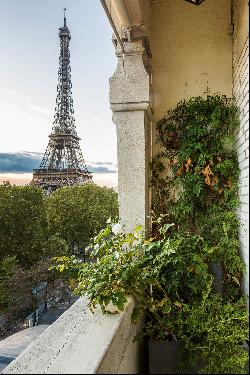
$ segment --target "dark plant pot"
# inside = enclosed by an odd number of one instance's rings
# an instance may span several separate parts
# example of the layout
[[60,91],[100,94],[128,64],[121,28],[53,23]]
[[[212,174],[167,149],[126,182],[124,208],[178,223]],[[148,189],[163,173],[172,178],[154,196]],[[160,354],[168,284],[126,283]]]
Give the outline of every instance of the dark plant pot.
[[[189,374],[199,374],[201,370],[205,367],[205,363],[201,362],[194,366],[188,365],[188,361],[182,364],[182,372],[180,368],[181,352],[181,342],[177,341],[155,340],[157,339],[150,338],[149,343],[149,374],[178,374],[182,373]],[[185,358],[189,357],[187,352]],[[185,370],[184,369],[185,365],[187,366]]]
[[150,338],[149,343],[149,374],[179,374],[178,369],[180,357],[180,343],[176,341],[170,341],[158,340]]
[[212,289],[213,293],[223,294],[223,273],[221,265],[219,263],[211,262],[210,261],[209,268],[210,272],[213,274],[214,278],[212,286]]

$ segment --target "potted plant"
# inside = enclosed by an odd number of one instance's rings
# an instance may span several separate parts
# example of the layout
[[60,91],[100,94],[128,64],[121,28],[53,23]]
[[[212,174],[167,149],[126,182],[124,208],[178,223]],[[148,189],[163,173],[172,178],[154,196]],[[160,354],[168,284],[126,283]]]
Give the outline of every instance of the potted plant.
[[[111,302],[121,312],[124,308],[128,295],[132,295],[136,301],[136,306],[131,317],[134,322],[146,313],[147,319],[144,329],[140,336],[146,335],[151,338],[150,343],[151,348],[154,339],[157,346],[161,346],[161,357],[167,361],[161,361],[161,370],[151,369],[152,373],[176,373],[190,369],[192,374],[201,363],[208,369],[215,371],[213,365],[217,360],[216,354],[221,346],[230,359],[231,368],[239,370],[246,360],[246,354],[243,350],[238,348],[238,343],[247,337],[247,312],[243,300],[225,303],[222,299],[211,294],[211,285],[213,277],[209,270],[206,262],[207,254],[202,238],[188,235],[172,237],[167,233],[175,226],[171,224],[165,224],[159,229],[162,237],[157,240],[144,240],[140,227],[136,228],[135,232],[127,234],[119,233],[113,234],[111,224],[100,232],[91,245],[95,261],[89,264],[85,263],[81,264],[72,258],[57,258],[55,268],[75,272],[77,268],[77,276],[75,292],[79,295],[87,294],[90,300],[90,307],[93,311],[100,304],[103,313],[110,313],[109,306]],[[212,338],[207,334],[208,322],[212,325]],[[230,327],[235,327],[229,335],[229,340],[225,339]],[[220,318],[225,312],[224,322],[220,324]],[[177,359],[176,363],[172,361],[171,354]],[[221,315],[216,316],[219,310]],[[226,362],[223,358],[223,367]]]
[[[90,300],[90,306],[93,310],[98,303],[104,313],[108,312],[108,307],[111,302],[119,311],[123,309],[127,300],[126,295],[132,295],[137,303],[131,318],[134,322],[144,314],[148,317],[142,334],[150,338],[151,355],[155,350],[152,345],[160,346],[161,358],[167,358],[166,364],[160,362],[160,370],[150,365],[152,373],[203,373],[246,373],[247,354],[240,344],[248,338],[248,321],[245,301],[241,296],[240,283],[244,265],[239,254],[238,228],[239,222],[235,211],[239,204],[237,193],[239,171],[236,154],[233,147],[233,135],[238,123],[237,112],[231,101],[224,97],[212,96],[193,98],[186,102],[182,102],[157,124],[161,152],[152,161],[153,206],[154,216],[151,239],[144,240],[142,228],[138,226],[133,233],[123,234],[119,224],[109,224],[95,237],[91,246],[94,261],[90,264],[78,264],[75,259],[58,258],[54,267],[61,270],[66,269],[74,274],[75,291],[80,295],[87,294]],[[171,363],[170,358],[164,351],[170,347],[170,351],[176,350],[175,358],[178,363]]]
[[[203,311],[204,317],[208,314],[207,319],[213,328],[218,325],[218,321],[211,322],[209,318],[209,310],[220,304],[221,311],[235,305],[235,315],[237,310],[237,303],[242,303],[241,296],[241,276],[245,267],[239,255],[239,241],[238,236],[239,222],[236,211],[240,203],[237,192],[238,188],[239,169],[237,157],[234,145],[234,135],[239,125],[238,112],[233,100],[223,95],[208,95],[204,97],[197,97],[178,103],[174,109],[170,109],[165,116],[156,125],[158,136],[158,142],[161,151],[155,157],[152,162],[153,209],[156,214],[168,213],[167,220],[177,223],[176,227],[171,235],[183,235],[187,233],[200,236],[203,241],[203,248],[207,255],[205,261],[208,271],[213,277],[209,298],[202,300],[208,308]],[[192,304],[192,312],[201,315],[194,299]],[[216,358],[217,371],[224,371],[220,359]],[[198,339],[197,328],[194,324],[196,341]],[[224,331],[230,331],[230,324]],[[153,227],[153,231],[157,234],[157,228]],[[186,319],[191,323],[196,320]],[[182,324],[178,329],[180,335]],[[218,352],[223,353],[221,347]],[[210,365],[206,369],[213,369]],[[182,336],[182,341],[187,340]],[[196,250],[190,250],[195,254]],[[192,352],[196,350],[190,347]],[[181,319],[183,323],[184,314]],[[233,359],[231,364],[233,369]],[[210,304],[212,299],[214,303]]]

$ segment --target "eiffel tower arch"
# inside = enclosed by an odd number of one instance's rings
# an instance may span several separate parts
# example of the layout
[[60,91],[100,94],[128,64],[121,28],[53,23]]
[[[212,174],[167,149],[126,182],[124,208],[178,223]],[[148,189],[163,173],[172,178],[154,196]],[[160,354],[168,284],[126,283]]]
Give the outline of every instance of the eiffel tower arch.
[[64,11],[64,26],[59,28],[60,48],[57,93],[56,104],[52,131],[49,137],[48,145],[40,165],[38,169],[33,169],[33,178],[31,184],[35,185],[43,189],[46,193],[50,193],[60,187],[65,186],[79,185],[92,180],[92,175],[87,169],[79,143],[80,139],[77,134],[75,123],[72,92],[70,57],[69,45],[71,37],[70,32],[66,23],[65,8]]

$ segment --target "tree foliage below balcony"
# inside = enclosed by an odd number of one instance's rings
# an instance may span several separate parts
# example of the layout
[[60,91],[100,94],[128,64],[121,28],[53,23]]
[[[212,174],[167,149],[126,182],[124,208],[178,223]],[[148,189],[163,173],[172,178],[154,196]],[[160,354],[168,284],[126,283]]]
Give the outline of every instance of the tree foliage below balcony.
[[[52,297],[65,298],[69,289],[64,277],[48,270],[51,257],[58,255],[65,255],[69,253],[71,244],[74,240],[78,245],[82,245],[90,240],[90,238],[106,225],[106,221],[111,217],[115,218],[118,214],[118,208],[117,195],[114,190],[90,184],[83,186],[70,187],[60,189],[48,197],[44,195],[41,189],[33,186],[13,186],[7,183],[0,185],[0,314],[5,322],[0,327],[0,339],[22,328],[23,319],[37,308],[41,301],[45,302]],[[47,286],[40,300],[34,295],[33,289],[46,282]]]
[[24,186],[20,187],[7,184],[2,184],[0,188],[0,259],[7,257],[11,257],[15,256],[20,264],[25,267],[28,267],[42,257],[44,250],[44,242],[46,238],[47,230],[47,222],[44,197],[42,192],[40,189],[29,186]]
[[118,205],[117,194],[112,188],[101,187],[94,184],[86,184],[82,186],[65,187],[58,190],[48,197],[44,196],[42,190],[36,187],[30,186],[13,186],[9,184],[0,185],[0,260],[9,257],[15,257],[20,265],[27,268],[41,259],[59,254],[65,254],[69,245],[74,241],[80,246],[87,244],[94,235],[105,226],[108,218],[116,219],[118,215]]
[[117,219],[118,215],[118,203],[117,194],[112,188],[102,187],[91,183],[87,183],[82,186],[64,187],[59,189],[53,193],[47,202],[47,207],[49,231],[52,233],[56,233],[70,245],[73,241],[79,245],[77,246],[83,247],[87,245],[92,237],[96,235],[101,229],[105,227],[106,223],[109,218],[113,220]]

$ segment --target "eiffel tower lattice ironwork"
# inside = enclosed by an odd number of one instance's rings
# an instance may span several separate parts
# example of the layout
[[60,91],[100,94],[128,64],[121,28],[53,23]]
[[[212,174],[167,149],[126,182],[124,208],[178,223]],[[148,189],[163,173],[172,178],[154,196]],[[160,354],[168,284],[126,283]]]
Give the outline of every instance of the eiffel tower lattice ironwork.
[[76,131],[73,105],[71,76],[70,57],[69,44],[71,37],[70,32],[67,26],[65,13],[66,9],[64,9],[64,26],[59,28],[60,48],[58,79],[56,105],[52,131],[49,137],[49,142],[39,168],[33,170],[33,177],[32,184],[40,187],[48,193],[53,191],[60,187],[81,184],[92,180],[92,176],[86,166],[81,150],[79,142],[79,138]]

